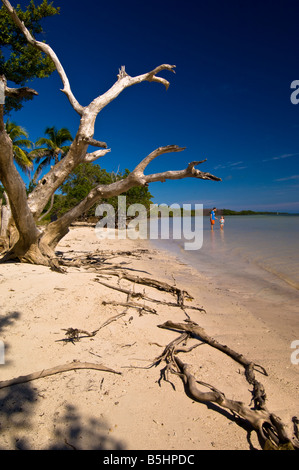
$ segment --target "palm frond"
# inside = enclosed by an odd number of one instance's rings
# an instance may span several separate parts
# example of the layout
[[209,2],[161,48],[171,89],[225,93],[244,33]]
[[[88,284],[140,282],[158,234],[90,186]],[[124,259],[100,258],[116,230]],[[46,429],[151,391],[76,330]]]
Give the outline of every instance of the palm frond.
[[18,125],[14,122],[8,120],[5,124],[5,129],[11,140],[13,144],[14,159],[17,165],[28,175],[29,175],[33,165],[31,159],[28,154],[29,153],[25,150],[21,148],[24,147],[28,149],[34,146],[32,142],[28,138],[28,134],[26,130],[22,127]]
[[47,155],[49,154],[49,150],[48,149],[40,148],[36,148],[31,151],[30,150],[29,154],[28,154],[30,158],[34,159],[36,163],[40,163],[38,162]]
[[32,162],[28,156],[27,152],[26,152],[19,147],[17,146],[13,146],[14,155],[14,159],[17,165],[28,175],[30,175],[30,171],[33,167],[33,163]]
[[47,146],[48,149],[54,150],[56,147],[55,142],[54,142],[50,139],[48,139],[44,137],[43,137],[39,139],[35,142],[36,147],[37,146],[43,146],[41,145]]
[[34,146],[33,142],[27,139],[19,139],[14,141],[13,140],[13,144],[18,146],[20,147],[33,148]]

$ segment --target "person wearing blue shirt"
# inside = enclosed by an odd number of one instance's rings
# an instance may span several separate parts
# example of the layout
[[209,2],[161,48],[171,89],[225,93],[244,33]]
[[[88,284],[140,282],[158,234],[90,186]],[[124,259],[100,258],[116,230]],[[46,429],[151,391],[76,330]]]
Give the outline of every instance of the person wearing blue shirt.
[[211,230],[213,230],[213,227],[215,223],[215,220],[217,220],[217,218],[215,214],[216,210],[217,210],[216,207],[214,207],[211,212],[210,214],[210,218]]

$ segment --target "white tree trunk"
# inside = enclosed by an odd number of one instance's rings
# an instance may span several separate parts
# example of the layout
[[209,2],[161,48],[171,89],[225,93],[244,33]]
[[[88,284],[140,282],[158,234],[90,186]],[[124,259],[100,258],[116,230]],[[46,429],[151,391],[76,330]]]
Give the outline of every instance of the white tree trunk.
[[9,222],[11,215],[11,211],[8,197],[5,191],[4,193],[4,197],[6,201],[6,205],[3,205],[1,200],[1,208],[0,206],[1,214],[1,218],[0,225],[1,227],[0,232],[0,236],[5,238],[7,235],[7,233]]
[[[61,161],[56,163],[45,176],[41,178],[37,186],[27,198],[24,184],[19,175],[13,163],[12,143],[5,131],[3,120],[3,105],[0,105],[1,110],[0,123],[0,178],[8,195],[13,219],[19,234],[19,239],[5,256],[4,260],[14,257],[35,263],[46,264],[50,260],[49,265],[53,262],[55,246],[68,231],[70,224],[97,202],[104,198],[118,195],[135,186],[146,185],[151,182],[180,179],[188,177],[218,181],[221,179],[211,174],[202,172],[194,167],[203,161],[191,162],[185,169],[177,171],[168,171],[148,175],[144,174],[145,169],[152,160],[165,153],[181,151],[185,149],[172,145],[158,148],[141,161],[127,178],[107,185],[100,185],[90,191],[87,197],[76,206],[56,221],[49,224],[43,234],[38,230],[35,222],[41,215],[47,203],[68,176],[81,162],[92,162],[105,155],[110,151],[105,143],[94,139],[94,131],[96,119],[101,110],[117,97],[122,91],[131,86],[145,81],[161,83],[168,89],[169,82],[165,79],[156,75],[162,71],[174,71],[174,65],[162,64],[151,71],[134,77],[129,76],[126,72],[124,66],[120,69],[117,80],[107,92],[97,97],[87,106],[83,107],[73,95],[68,78],[58,58],[49,45],[35,40],[24,24],[18,17],[8,0],[1,0],[10,16],[30,44],[49,56],[55,65],[63,84],[63,91],[74,109],[80,116],[79,128],[67,154]],[[20,93],[37,94],[34,90],[24,88],[17,90],[5,86],[5,95]],[[90,144],[100,149],[90,153],[86,153]]]

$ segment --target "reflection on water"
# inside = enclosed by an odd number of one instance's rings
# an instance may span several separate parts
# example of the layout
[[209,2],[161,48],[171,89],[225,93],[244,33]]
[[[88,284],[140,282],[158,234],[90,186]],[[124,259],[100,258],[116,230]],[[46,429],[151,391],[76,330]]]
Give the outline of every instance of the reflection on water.
[[157,240],[153,245],[171,252],[196,269],[206,277],[212,280],[214,286],[224,291],[228,291],[235,296],[237,301],[242,303],[252,314],[262,318],[272,328],[276,330],[280,337],[291,338],[297,338],[298,334],[299,276],[299,217],[285,216],[232,216],[226,218],[224,230],[220,230],[219,224],[211,231],[208,217],[204,217],[203,230],[203,245],[201,249],[196,251],[187,251],[183,249],[183,240]]
[[268,273],[299,291],[299,217],[295,216],[227,216],[225,220],[225,225],[222,231],[219,223],[214,226],[214,231],[210,230],[209,217],[203,217],[203,247],[199,250],[191,252],[183,249],[183,240],[157,240],[158,245],[175,253],[183,255],[186,261],[191,264],[204,274],[210,275],[229,276],[245,277],[250,275],[263,279]]

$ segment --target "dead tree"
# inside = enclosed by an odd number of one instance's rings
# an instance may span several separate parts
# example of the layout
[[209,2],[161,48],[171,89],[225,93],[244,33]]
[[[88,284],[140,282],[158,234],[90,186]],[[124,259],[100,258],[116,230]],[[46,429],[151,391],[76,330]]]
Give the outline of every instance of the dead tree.
[[[3,261],[12,259],[50,266],[58,266],[54,251],[57,244],[69,231],[69,227],[79,216],[101,200],[113,196],[119,195],[133,187],[146,185],[152,182],[181,179],[189,177],[194,178],[221,181],[218,177],[195,168],[201,162],[193,161],[184,169],[176,171],[167,171],[148,175],[144,173],[148,165],[156,158],[168,152],[179,152],[185,149],[175,145],[171,145],[158,148],[144,158],[126,178],[107,185],[98,185],[79,203],[56,221],[51,223],[42,231],[37,227],[36,223],[46,205],[56,191],[69,175],[82,162],[93,162],[104,156],[110,151],[105,143],[94,138],[94,131],[96,118],[103,108],[113,101],[122,92],[127,88],[145,81],[159,83],[168,88],[170,82],[157,75],[163,71],[174,72],[175,65],[162,64],[149,72],[133,77],[126,72],[124,66],[120,69],[117,80],[108,91],[94,99],[91,103],[86,106],[81,105],[73,94],[68,78],[59,59],[50,46],[35,39],[18,16],[8,0],[1,0],[15,24],[21,31],[30,45],[48,55],[52,60],[61,79],[63,86],[61,91],[65,94],[74,110],[80,115],[80,121],[79,128],[67,154],[61,161],[54,165],[46,175],[42,177],[36,187],[27,198],[24,184],[13,163],[12,144],[10,139],[5,130],[3,119],[3,105],[0,106],[0,179],[9,198],[12,214],[10,228],[14,236],[10,236],[8,244],[9,248],[2,257]],[[5,96],[14,93],[37,93],[32,90],[26,89],[16,90],[5,87]],[[87,153],[89,145],[96,147],[95,151]]]

